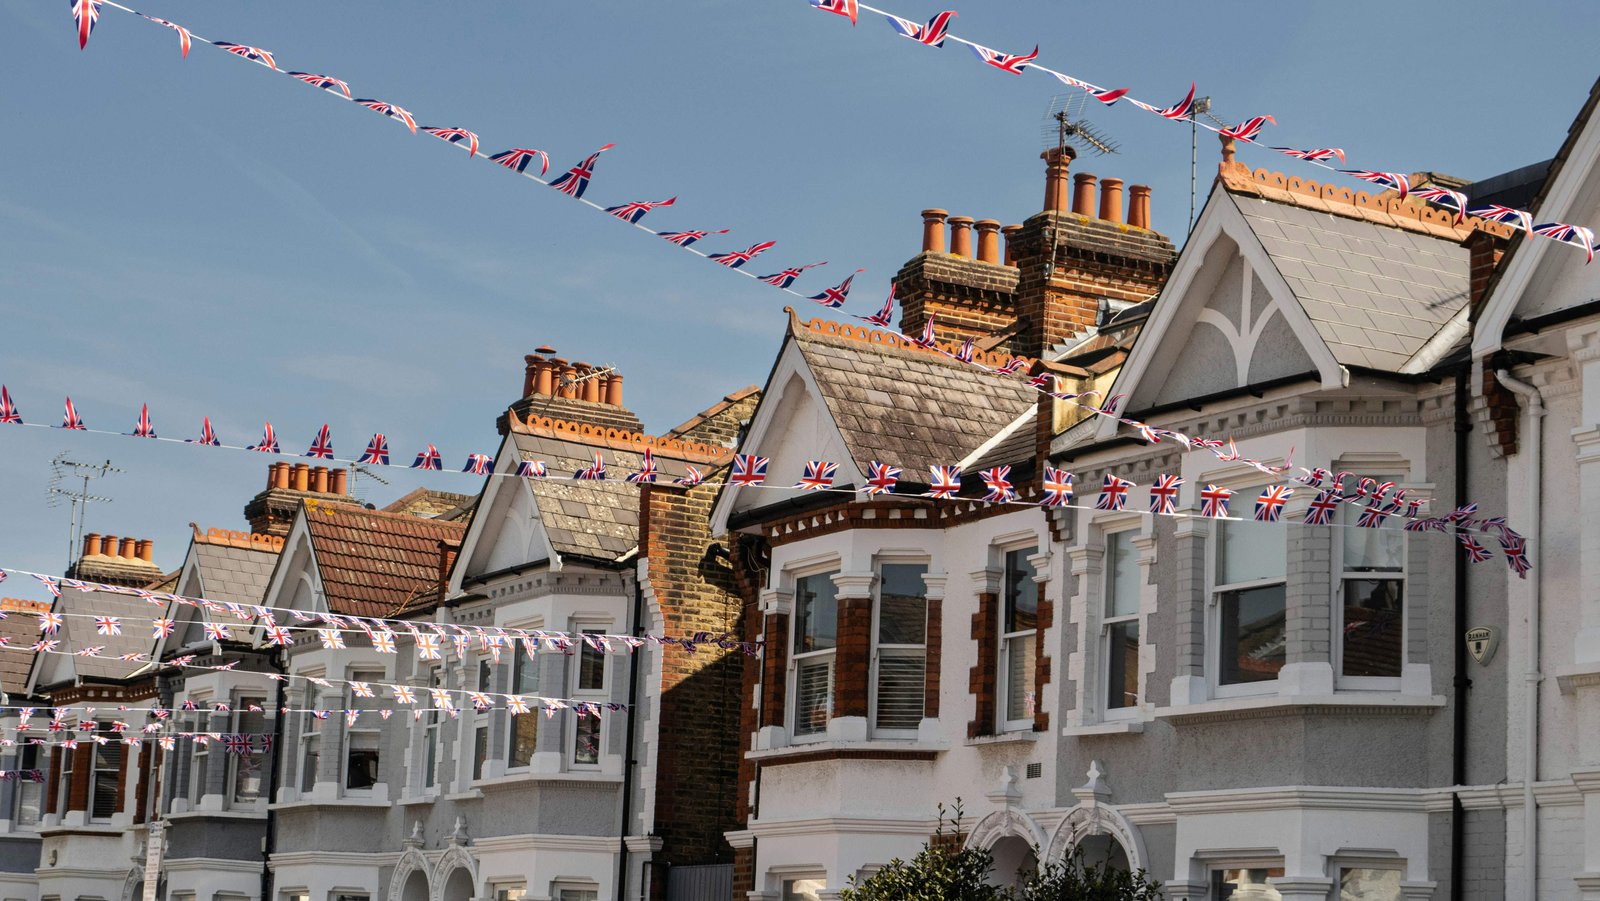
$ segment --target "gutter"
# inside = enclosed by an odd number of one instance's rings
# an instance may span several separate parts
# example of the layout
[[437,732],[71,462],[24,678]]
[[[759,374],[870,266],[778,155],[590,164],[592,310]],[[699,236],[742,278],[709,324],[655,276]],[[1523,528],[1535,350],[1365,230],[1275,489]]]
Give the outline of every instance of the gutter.
[[1542,428],[1545,408],[1541,392],[1532,385],[1514,379],[1506,369],[1497,369],[1496,374],[1498,381],[1527,403],[1527,448],[1529,467],[1529,489],[1526,493],[1529,507],[1527,540],[1536,578],[1529,581],[1527,662],[1524,676],[1526,724],[1524,731],[1524,754],[1522,784],[1524,887],[1523,898],[1537,898],[1538,852],[1537,803],[1533,787],[1538,775],[1539,685],[1542,680],[1540,657],[1541,552],[1539,543],[1542,500]]

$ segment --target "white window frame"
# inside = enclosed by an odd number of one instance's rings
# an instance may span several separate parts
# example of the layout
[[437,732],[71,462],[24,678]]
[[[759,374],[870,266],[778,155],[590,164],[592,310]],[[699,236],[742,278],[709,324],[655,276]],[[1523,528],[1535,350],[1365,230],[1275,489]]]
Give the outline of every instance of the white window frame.
[[[503,880],[491,880],[487,887],[487,901],[521,901],[527,895],[527,881],[522,879],[507,879]],[[506,892],[505,898],[501,898],[501,892]]]
[[[1289,609],[1289,568],[1286,554],[1281,576],[1230,583],[1218,583],[1224,528],[1229,524],[1255,526],[1254,520],[1242,519],[1212,521],[1206,552],[1207,615],[1206,670],[1211,696],[1217,698],[1270,696],[1279,693],[1281,678],[1231,684],[1222,684],[1222,593],[1283,585],[1286,628]],[[1242,496],[1253,505],[1253,499],[1245,496],[1259,490],[1261,484],[1234,487],[1229,512],[1235,512]],[[1283,527],[1262,523],[1263,527]]]
[[[838,608],[837,585],[835,585],[835,616],[836,630],[834,646],[824,650],[796,653],[794,649],[797,638],[800,618],[800,582],[808,578],[821,576],[830,579],[842,571],[841,563],[836,559],[785,574],[791,582],[793,605],[789,619],[788,649],[786,669],[786,694],[785,717],[791,744],[826,741],[828,737],[827,724],[835,716],[834,703],[838,647],[837,636]],[[806,661],[826,661],[828,675],[826,695],[827,716],[822,730],[803,734],[798,733],[799,680],[798,675],[800,666]]]
[[[16,760],[16,766],[19,771],[34,769],[40,770],[43,775],[39,782],[23,781],[19,773],[9,818],[13,831],[34,831],[39,828],[44,818],[46,805],[46,793],[50,787],[49,780],[50,764],[46,752],[47,746],[28,744],[19,742]],[[34,819],[29,822],[22,822],[23,794],[25,786],[33,786],[37,788]],[[33,766],[27,768],[23,763],[23,754],[32,753],[34,759]]]
[[[117,804],[116,796],[125,793],[127,746],[121,744],[119,736],[111,732],[108,725],[102,725],[94,733],[79,733],[84,736],[104,736],[111,740],[103,746],[91,737],[80,738],[89,743],[89,766],[88,795],[85,812],[87,821],[91,823],[110,823],[123,812],[120,807],[112,810],[109,816],[97,816],[95,812],[99,775],[108,772],[115,777],[115,788],[112,795],[112,803]],[[98,761],[101,750],[115,747],[118,761],[108,770],[101,767]]]
[[[1000,732],[1032,731],[1036,722],[1033,714],[1014,720],[1008,718],[1009,696],[1010,647],[1013,640],[1030,637],[1037,649],[1037,611],[1035,615],[1035,628],[1006,633],[1005,627],[1008,592],[1007,580],[1011,571],[1006,562],[1010,554],[1032,550],[1021,557],[1035,570],[1034,581],[1037,595],[1036,604],[1043,601],[1043,586],[1037,579],[1037,569],[1029,558],[1040,555],[1040,543],[1035,535],[1024,541],[1019,541],[996,547],[1001,575],[996,610],[996,623],[999,645],[996,657],[995,688],[995,718]],[[1037,684],[1038,659],[1035,651],[1030,689]],[[1033,711],[1037,713],[1040,698],[1034,697]]]
[[[511,638],[509,650],[513,657],[509,664],[507,694],[519,693],[517,675],[519,667],[532,668],[535,683],[534,694],[539,696],[544,691],[541,667],[542,645],[537,641],[532,641],[532,646],[535,650],[534,656],[529,658],[520,638]],[[535,725],[535,755],[537,751],[537,736],[543,711],[539,707],[530,705],[532,709],[528,713],[513,715],[507,710],[504,755],[507,771],[526,771],[531,767],[532,755],[521,761],[511,754],[515,746],[518,722],[524,717],[528,717]],[[519,629],[529,631],[542,629],[542,620],[529,625],[520,626],[507,631],[515,632]]]
[[869,723],[873,736],[894,739],[916,739],[919,728],[903,729],[879,728],[878,723],[878,693],[880,660],[884,657],[919,657],[923,662],[923,716],[926,717],[926,699],[928,646],[927,614],[928,588],[925,577],[922,584],[924,608],[923,641],[920,645],[898,644],[883,645],[879,643],[879,631],[883,585],[882,566],[887,565],[924,566],[924,577],[932,570],[932,559],[920,552],[902,555],[890,552],[880,554],[873,561],[872,611],[870,628],[871,654],[868,691]]
[[553,883],[551,887],[551,898],[555,901],[565,901],[564,892],[578,892],[591,893],[596,899],[600,897],[598,884],[593,882],[583,882],[571,880],[560,880]]
[[[344,745],[340,760],[339,792],[342,796],[359,797],[370,797],[381,780],[375,778],[373,786],[358,788],[349,788],[349,776],[350,754],[355,749],[356,737],[372,740],[371,750],[377,751],[380,769],[382,764],[382,724],[369,722],[363,724],[359,717],[355,727],[348,726],[348,719],[342,719],[340,726],[344,733]],[[358,665],[351,668],[346,675],[347,680],[382,683],[388,678],[382,668],[366,669]],[[345,706],[351,709],[360,709],[365,714],[377,712],[373,704],[376,699],[360,699],[348,688],[343,694]],[[346,716],[341,710],[341,718]]]
[[[576,771],[599,771],[606,755],[607,716],[580,715],[574,710],[570,712],[572,729],[567,730],[565,755],[569,768]],[[610,655],[603,651],[599,652],[602,664],[600,689],[586,689],[579,687],[586,644],[580,637],[581,646],[572,657],[570,695],[573,699],[604,704],[608,699],[613,676]],[[580,725],[585,725],[592,717],[598,726],[596,759],[594,763],[578,763],[577,758],[577,740]],[[612,622],[593,620],[571,623],[570,630],[574,633],[589,632],[599,634],[609,634]]]
[[[1401,606],[1400,667],[1403,674],[1407,659],[1407,645],[1410,635],[1410,536],[1387,526],[1377,531],[1398,535],[1400,546],[1400,571],[1377,571],[1347,570],[1345,560],[1346,542],[1357,529],[1353,526],[1335,530],[1339,534],[1332,543],[1333,572],[1330,625],[1332,630],[1331,653],[1335,687],[1340,690],[1401,691],[1401,677],[1344,676],[1345,627],[1344,616],[1345,582],[1381,579],[1400,582]],[[1376,476],[1379,482],[1394,480],[1400,488],[1405,488],[1405,475]],[[1360,505],[1349,505],[1350,516],[1359,515]],[[1406,467],[1389,464],[1389,470],[1400,470]]]
[[[251,742],[251,752],[245,755],[225,754],[227,759],[225,781],[225,807],[232,809],[260,810],[270,800],[267,796],[267,773],[272,764],[272,752],[264,748],[259,753],[254,750],[257,740],[255,735],[247,735],[247,740]],[[245,734],[243,718],[251,712],[247,708],[253,699],[262,709],[263,728],[270,732],[273,722],[273,715],[268,706],[268,698],[264,695],[259,696],[240,692],[234,696],[231,704],[230,731],[237,734]],[[242,801],[235,799],[239,769],[246,759],[258,756],[262,770],[262,787],[259,797],[253,801]]]
[[[210,767],[213,757],[210,739],[201,744],[192,733],[189,739],[191,747],[188,775],[188,785],[183,787],[183,794],[192,809],[196,809],[204,796]],[[193,711],[192,724],[189,728],[190,733],[221,731],[212,729],[212,718],[218,716],[209,698],[197,698],[192,696],[188,699],[197,704],[197,710]],[[200,723],[202,715],[206,717],[206,726],[202,730]]]
[[[1103,554],[1100,581],[1099,615],[1100,619],[1098,677],[1095,681],[1099,697],[1091,709],[1098,709],[1106,721],[1137,719],[1141,714],[1145,691],[1142,668],[1145,635],[1142,591],[1145,573],[1141,550],[1135,541],[1142,534],[1136,527],[1108,529],[1102,533]],[[1138,663],[1141,671],[1134,673],[1138,689],[1134,705],[1115,708],[1110,706],[1110,670],[1113,626],[1133,621],[1139,628],[1140,653]],[[1114,599],[1114,562],[1111,550],[1113,541],[1120,543],[1126,541],[1131,561],[1138,577],[1132,614],[1112,615],[1111,610]]]
[[[1274,856],[1211,859],[1202,861],[1205,867],[1205,897],[1210,901],[1217,901],[1212,893],[1213,874],[1228,870],[1286,870],[1285,859],[1281,856]],[[1266,879],[1279,878],[1268,875]]]
[[425,699],[428,706],[422,718],[421,777],[421,789],[424,793],[442,791],[440,773],[443,756],[443,722],[446,718],[444,711],[433,704],[430,688],[443,688],[447,678],[443,666],[435,665],[427,668],[425,672],[425,684],[420,690],[419,704]]

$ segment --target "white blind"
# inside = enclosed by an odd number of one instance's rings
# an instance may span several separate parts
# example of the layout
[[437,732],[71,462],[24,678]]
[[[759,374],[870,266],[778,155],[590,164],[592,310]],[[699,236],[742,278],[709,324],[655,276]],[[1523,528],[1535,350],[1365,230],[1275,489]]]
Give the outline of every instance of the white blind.
[[1010,720],[1021,720],[1031,718],[1035,713],[1034,692],[1034,634],[1027,634],[1007,640],[1006,705],[1005,719]]
[[796,708],[794,714],[794,734],[803,736],[824,732],[831,714],[833,657],[829,655],[822,658],[803,660],[797,664],[796,677]]
[[876,699],[876,724],[879,729],[914,730],[918,728],[924,712],[925,661],[923,651],[886,653],[879,658]]

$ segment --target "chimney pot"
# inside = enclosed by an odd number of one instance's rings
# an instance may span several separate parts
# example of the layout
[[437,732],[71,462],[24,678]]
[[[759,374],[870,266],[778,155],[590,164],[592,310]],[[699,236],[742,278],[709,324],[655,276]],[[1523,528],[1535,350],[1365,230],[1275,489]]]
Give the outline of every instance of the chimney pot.
[[102,540],[102,544],[100,553],[106,556],[117,556],[119,552],[119,540],[117,536],[113,535],[106,535]]
[[553,364],[549,359],[540,358],[536,365],[532,394],[548,396],[554,393],[554,387],[555,369]]
[[287,462],[279,462],[274,464],[273,487],[288,490],[291,483],[291,464]]
[[544,358],[536,354],[525,355],[525,372],[522,393],[522,397],[527,397],[534,394],[536,378]]
[[953,216],[948,219],[951,232],[951,246],[950,253],[969,259],[972,255],[971,230],[974,221],[971,217],[961,216]]
[[322,466],[316,466],[311,470],[312,482],[312,490],[318,493],[327,493],[328,489],[328,479],[329,473],[327,468]]
[[557,358],[552,360],[553,386],[552,394],[559,397],[571,398],[576,396],[576,388],[571,382],[577,373],[573,365],[564,359]]
[[1043,209],[1047,212],[1065,212],[1068,198],[1068,176],[1070,164],[1075,158],[1076,152],[1072,147],[1046,149],[1040,156],[1046,163],[1046,180],[1044,204]]
[[1101,181],[1100,220],[1116,223],[1123,223],[1123,179],[1113,178],[1108,177]]
[[986,219],[977,221],[975,225],[978,235],[978,244],[977,257],[979,261],[994,264],[1000,264],[999,234],[1000,224],[997,220]]
[[84,537],[84,542],[82,556],[85,557],[95,556],[101,553],[101,536],[97,533],[87,533]]
[[305,492],[309,490],[309,472],[310,468],[308,464],[300,463],[292,464],[292,477],[291,486],[294,491]]
[[153,540],[139,540],[136,546],[136,550],[138,558],[148,563],[153,563]]
[[118,556],[127,559],[132,559],[137,557],[137,539],[128,537],[120,539],[120,546]]
[[348,470],[341,468],[330,470],[331,479],[330,492],[342,496],[348,494],[347,490]]
[[1090,173],[1078,173],[1074,178],[1072,212],[1078,215],[1093,218],[1096,214],[1095,206],[1096,176]]
[[1016,248],[1015,244],[1023,226],[1019,224],[1005,226],[1000,230],[1005,242],[1004,255],[1004,264],[1011,267],[1016,265]]
[[607,380],[605,396],[605,402],[609,405],[617,407],[623,407],[623,376],[613,371]]
[[924,209],[921,213],[923,220],[922,252],[943,253],[945,249],[945,221],[948,216],[948,211],[941,209]]
[[1132,226],[1144,229],[1150,229],[1150,200],[1151,188],[1146,185],[1131,185],[1129,189],[1130,198],[1129,203],[1128,223]]
[[582,383],[576,386],[578,395],[583,401],[599,403],[599,379],[593,376],[594,368],[591,364],[581,362],[574,363],[580,377],[587,377]]

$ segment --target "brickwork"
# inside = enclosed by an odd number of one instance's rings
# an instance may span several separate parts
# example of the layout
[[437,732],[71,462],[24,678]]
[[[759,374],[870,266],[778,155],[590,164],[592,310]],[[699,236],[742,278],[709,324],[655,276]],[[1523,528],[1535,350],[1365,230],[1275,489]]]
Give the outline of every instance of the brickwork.
[[868,597],[841,597],[838,601],[837,651],[834,678],[834,717],[868,717],[868,703],[871,648],[872,599]]
[[735,848],[734,854],[733,899],[745,899],[748,893],[754,891],[755,871],[755,847]]
[[[764,648],[762,655],[744,659],[740,711],[740,735],[742,739],[738,761],[738,793],[735,811],[738,824],[746,823],[751,816],[751,789],[756,773],[756,763],[746,758],[742,752],[752,746],[759,722],[766,709],[765,698],[759,705],[752,702],[771,681],[763,681],[763,667],[772,656],[784,654],[786,647],[781,641]],[[745,641],[755,641],[777,633],[764,631],[768,625],[760,615],[759,594],[764,581],[765,563],[769,553],[763,541],[757,536],[742,536],[731,544],[730,553],[743,608],[743,636]]]
[[762,699],[760,717],[760,726],[783,726],[785,714],[785,694],[784,676],[787,665],[789,614],[768,614],[765,621],[765,631],[766,643],[764,647],[761,684],[762,688]]
[[969,691],[975,699],[975,715],[967,730],[969,738],[994,734],[996,729],[997,703],[996,683],[998,662],[999,594],[990,592],[978,593],[978,608],[971,618],[971,637],[976,643],[977,663],[969,669]]
[[44,814],[52,814],[56,812],[58,791],[63,765],[63,749],[58,746],[51,749],[49,778],[44,793]]
[[70,752],[74,754],[72,780],[69,787],[67,811],[87,811],[88,807],[91,767],[91,756],[96,745],[92,742],[86,741]]
[[1043,701],[1045,688],[1051,681],[1053,666],[1053,659],[1047,652],[1046,632],[1053,626],[1054,603],[1043,598],[1044,586],[1041,582],[1040,595],[1037,606],[1037,624],[1035,634],[1035,684],[1034,688],[1035,706],[1033,732],[1048,732],[1050,727],[1050,715]]
[[1493,448],[1502,456],[1516,455],[1518,448],[1518,430],[1517,425],[1520,414],[1520,406],[1516,395],[1500,383],[1492,367],[1486,366],[1483,371],[1482,391],[1483,401],[1488,417],[1488,436]]
[[942,664],[942,599],[930,598],[927,602],[924,717],[937,719],[940,709],[940,695]]
[[900,329],[907,334],[920,334],[930,315],[935,316],[935,334],[940,340],[953,341],[982,338],[1008,328],[1016,322],[1015,291],[1019,271],[1014,267],[982,262],[947,253],[922,253],[908,261],[895,277],[896,296],[901,306]]

